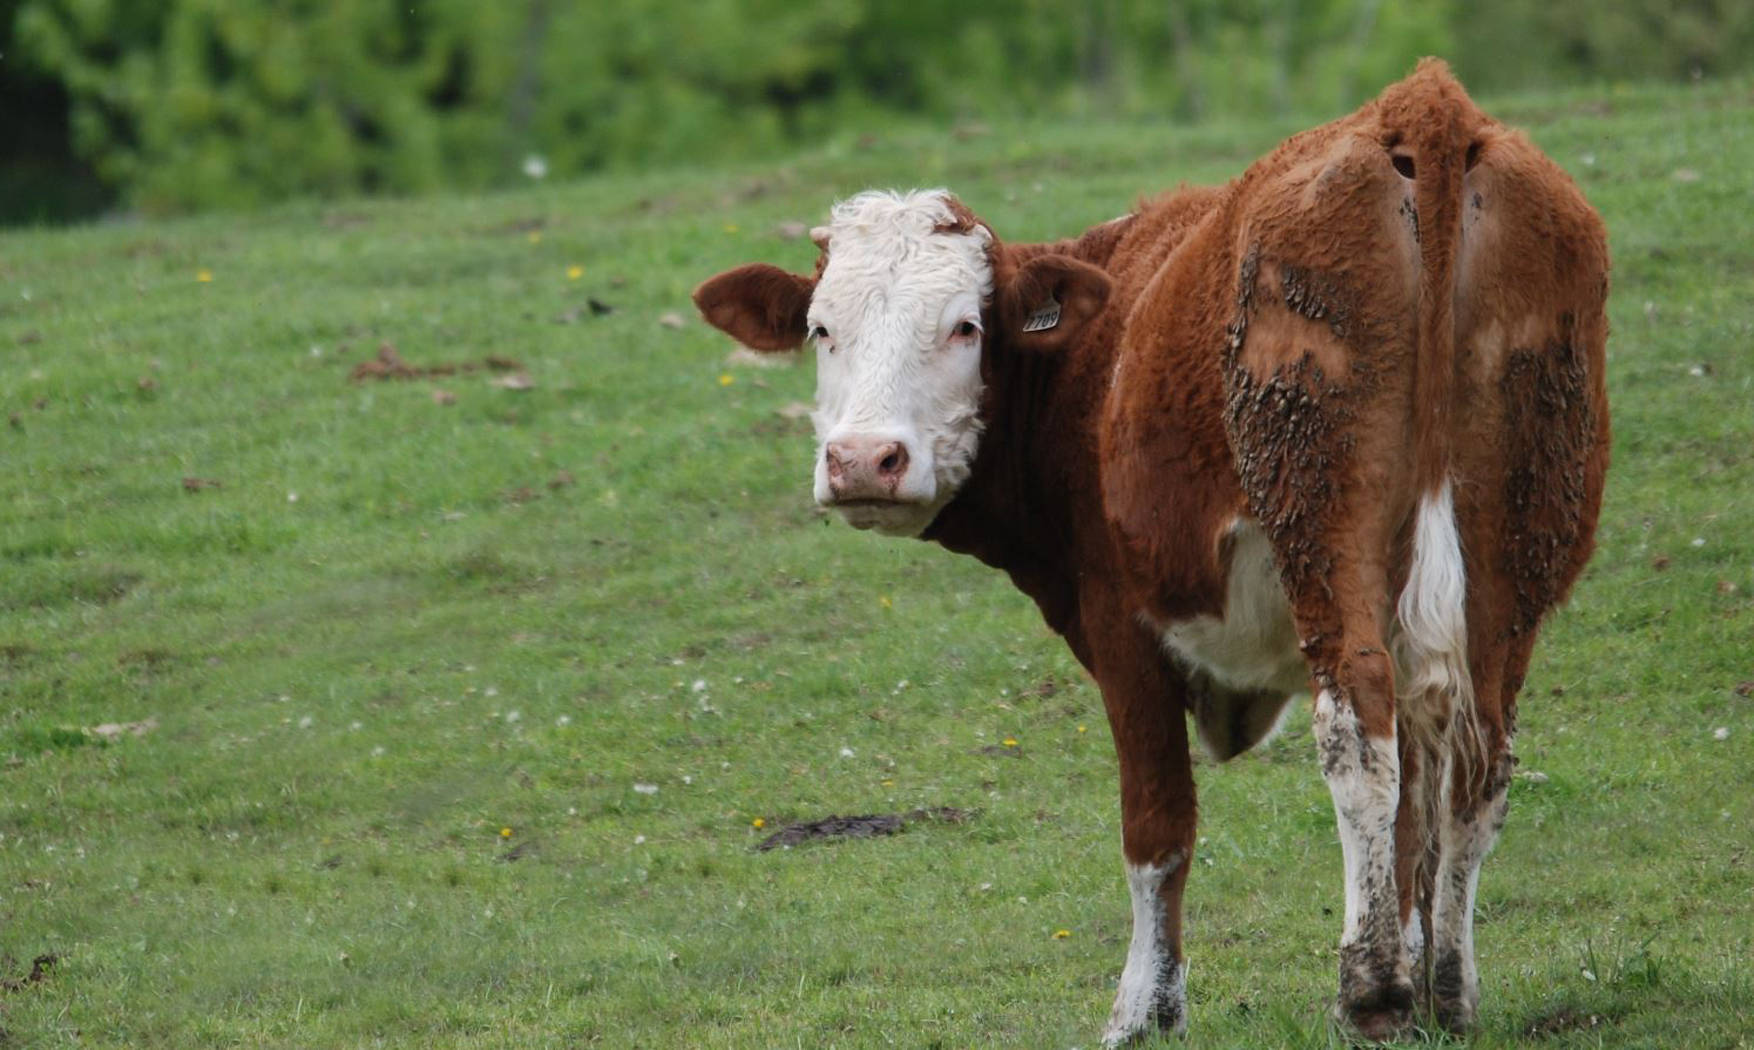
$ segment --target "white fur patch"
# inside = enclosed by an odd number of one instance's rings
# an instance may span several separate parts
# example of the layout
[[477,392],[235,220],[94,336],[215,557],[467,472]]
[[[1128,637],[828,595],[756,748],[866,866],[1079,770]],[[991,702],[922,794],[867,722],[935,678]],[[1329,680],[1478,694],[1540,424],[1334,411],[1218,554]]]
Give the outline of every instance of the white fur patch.
[[980,435],[981,333],[970,339],[953,337],[954,330],[965,320],[981,323],[982,309],[994,293],[989,232],[981,225],[966,233],[937,231],[956,219],[944,190],[905,193],[869,191],[835,205],[827,230],[828,261],[814,292],[808,317],[809,330],[827,333],[816,340],[817,394],[813,419],[819,444],[815,473],[815,497],[823,504],[832,502],[824,454],[827,444],[852,439],[902,443],[908,451],[908,466],[895,492],[900,506],[857,509],[860,524],[891,533],[914,534],[925,528],[968,478]]
[[1163,643],[1177,657],[1189,665],[1207,671],[1216,680],[1233,689],[1248,690],[1271,689],[1288,695],[1306,690],[1309,668],[1298,647],[1299,638],[1270,543],[1261,529],[1252,519],[1238,518],[1229,527],[1232,545],[1224,617],[1200,616],[1172,624],[1162,630]]
[[1322,754],[1324,775],[1334,802],[1345,870],[1345,917],[1342,947],[1360,942],[1367,915],[1398,911],[1394,866],[1394,827],[1400,787],[1398,750],[1394,739],[1365,736],[1351,707],[1338,705],[1326,688],[1318,695],[1314,715],[1314,729]]
[[1132,901],[1133,930],[1127,958],[1103,1040],[1105,1046],[1116,1046],[1154,1026],[1155,1017],[1174,1015],[1174,1032],[1186,1031],[1185,969],[1173,956],[1163,938],[1166,909],[1160,894],[1162,884],[1185,861],[1178,856],[1164,865],[1128,865],[1128,883]]

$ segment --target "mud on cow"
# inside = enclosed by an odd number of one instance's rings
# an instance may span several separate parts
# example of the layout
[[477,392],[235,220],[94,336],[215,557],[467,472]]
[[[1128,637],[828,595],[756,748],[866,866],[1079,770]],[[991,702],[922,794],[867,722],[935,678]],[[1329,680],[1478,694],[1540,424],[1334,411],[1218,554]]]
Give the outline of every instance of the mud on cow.
[[1187,724],[1221,760],[1256,745],[1295,694],[1311,694],[1321,768],[1334,800],[1346,876],[1337,1015],[1370,1039],[1404,1031],[1421,1007],[1446,1028],[1467,1029],[1478,1005],[1472,922],[1477,875],[1505,817],[1516,700],[1542,617],[1565,597],[1591,550],[1608,455],[1604,357],[1608,257],[1601,222],[1569,179],[1523,136],[1480,113],[1442,63],[1430,60],[1355,114],[1290,139],[1223,188],[1181,188],[1067,241],[1009,245],[947,192],[867,193],[835,205],[812,276],[751,264],[711,278],[694,295],[706,320],[759,351],[813,346],[817,367],[815,498],[858,527],[928,539],[1006,571],[1099,683],[1119,760],[1123,845],[1135,927],[1104,1039],[1111,1044],[1187,1023],[1181,905],[1196,828]]

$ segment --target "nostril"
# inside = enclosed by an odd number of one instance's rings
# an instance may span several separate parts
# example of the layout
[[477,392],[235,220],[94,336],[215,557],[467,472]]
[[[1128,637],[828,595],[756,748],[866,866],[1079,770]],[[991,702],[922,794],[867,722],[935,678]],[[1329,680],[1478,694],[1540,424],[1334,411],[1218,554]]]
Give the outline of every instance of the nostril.
[[904,445],[894,444],[881,451],[883,453],[877,464],[880,475],[887,477],[895,476],[905,471],[908,461],[908,455]]

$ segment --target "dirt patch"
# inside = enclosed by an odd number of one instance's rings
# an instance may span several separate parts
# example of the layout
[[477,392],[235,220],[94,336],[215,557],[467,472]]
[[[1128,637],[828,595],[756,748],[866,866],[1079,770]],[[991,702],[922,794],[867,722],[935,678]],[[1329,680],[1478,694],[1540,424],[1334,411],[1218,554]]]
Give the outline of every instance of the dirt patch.
[[533,840],[528,840],[520,843],[508,850],[495,856],[496,862],[514,863],[533,855],[538,849],[537,843]]
[[961,824],[971,819],[972,813],[952,807],[938,807],[929,809],[916,809],[903,814],[848,816],[831,816],[813,821],[790,824],[755,845],[756,851],[768,851],[778,848],[790,848],[807,841],[826,839],[867,838],[897,834],[908,824],[924,820],[949,824]]
[[9,991],[20,991],[27,987],[44,981],[47,977],[49,969],[59,962],[59,956],[52,953],[46,953],[36,957],[32,962],[30,971],[26,976],[17,978],[0,978],[0,990]]
[[558,324],[574,324],[583,316],[600,317],[615,313],[616,306],[594,297],[588,297],[584,305],[574,306],[555,316],[554,322]]
[[1549,1038],[1570,1032],[1597,1029],[1606,1023],[1606,1019],[1599,1014],[1577,1010],[1567,1005],[1538,1014],[1525,1028],[1525,1035],[1537,1039]]
[[992,757],[1022,758],[1022,750],[1020,746],[990,745],[969,752],[974,754]]
[[388,341],[381,343],[375,357],[356,366],[348,377],[354,382],[415,379],[483,371],[521,373],[524,369],[521,363],[513,359],[496,355],[489,355],[478,361],[450,362],[418,367],[403,359],[393,344]]
[[1045,700],[1056,695],[1071,683],[1059,679],[1055,674],[1049,672],[1040,681],[1018,692],[1018,700],[1023,700],[1032,698]]
[[142,721],[122,723],[111,722],[88,727],[83,731],[91,736],[107,742],[115,742],[126,736],[143,737],[157,728],[159,723],[154,717]]

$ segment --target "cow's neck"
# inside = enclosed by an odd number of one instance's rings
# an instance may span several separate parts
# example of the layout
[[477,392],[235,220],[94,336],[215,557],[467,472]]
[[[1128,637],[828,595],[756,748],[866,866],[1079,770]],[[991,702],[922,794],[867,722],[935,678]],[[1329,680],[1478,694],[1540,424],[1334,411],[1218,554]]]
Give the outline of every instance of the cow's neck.
[[[1057,353],[1030,353],[994,346],[984,369],[986,427],[969,481],[923,535],[953,551],[969,554],[1009,574],[1017,586],[1037,602],[1048,624],[1078,647],[1076,599],[1077,567],[1091,565],[1091,546],[1102,526],[1096,434],[1103,390],[1115,350],[1113,338],[1085,338]],[[1103,267],[1118,238],[1118,231],[1099,227],[1077,240],[1010,247],[1017,259],[1053,250]]]

